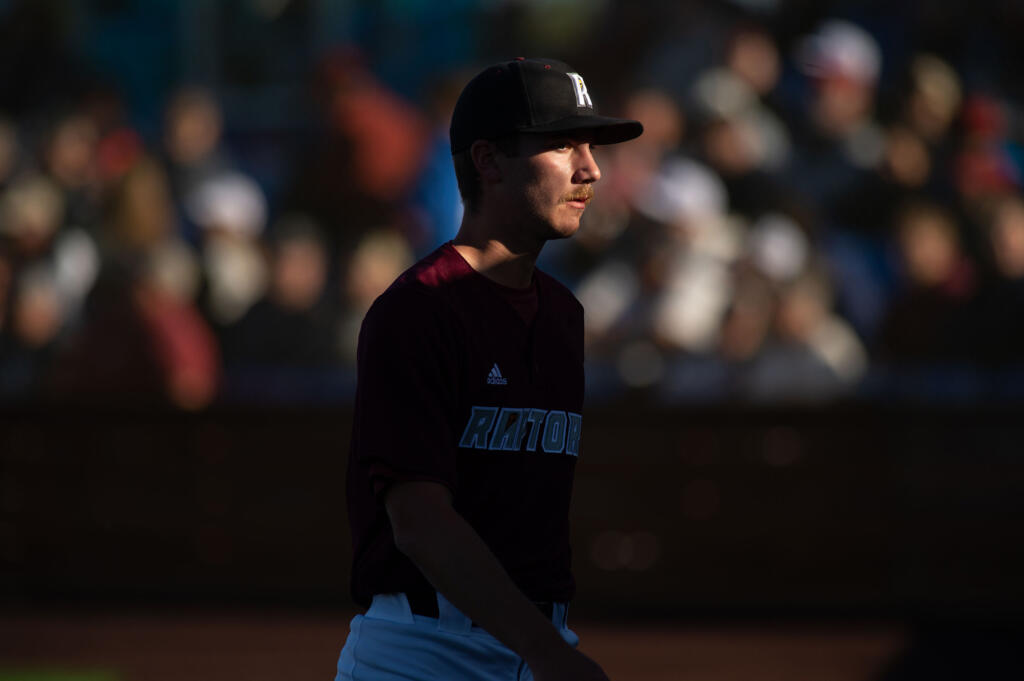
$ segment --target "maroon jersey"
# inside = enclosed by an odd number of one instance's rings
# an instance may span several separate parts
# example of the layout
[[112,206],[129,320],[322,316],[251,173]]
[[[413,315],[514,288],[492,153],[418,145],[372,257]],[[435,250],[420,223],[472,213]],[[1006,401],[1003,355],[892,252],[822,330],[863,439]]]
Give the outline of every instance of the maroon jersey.
[[352,594],[355,602],[367,606],[375,593],[433,591],[414,563],[397,550],[383,500],[392,483],[424,479],[443,484],[452,491],[455,507],[478,533],[523,592],[536,601],[570,601],[575,591],[570,565],[568,518],[573,474],[580,447],[583,392],[582,306],[566,288],[539,270],[534,273],[535,309],[530,296],[501,287],[472,269],[449,242],[408,270],[372,305],[362,325],[358,349],[358,382],[348,477],[348,507],[354,547]]

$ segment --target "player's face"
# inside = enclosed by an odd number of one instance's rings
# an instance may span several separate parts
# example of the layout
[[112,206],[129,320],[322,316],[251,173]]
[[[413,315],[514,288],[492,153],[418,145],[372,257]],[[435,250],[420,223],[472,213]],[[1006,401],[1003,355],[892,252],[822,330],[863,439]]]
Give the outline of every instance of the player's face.
[[541,239],[564,238],[576,233],[588,202],[594,197],[593,184],[600,179],[601,173],[594,156],[592,143],[586,137],[557,135],[524,135],[519,140],[517,156],[510,158],[506,178],[513,192],[520,192],[521,204],[527,212],[527,220],[539,226]]

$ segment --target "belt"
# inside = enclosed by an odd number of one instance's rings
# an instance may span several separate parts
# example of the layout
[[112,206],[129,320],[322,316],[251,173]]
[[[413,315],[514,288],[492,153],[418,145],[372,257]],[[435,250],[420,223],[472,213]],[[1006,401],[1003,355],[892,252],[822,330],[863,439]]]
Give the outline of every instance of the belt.
[[[432,592],[424,593],[419,593],[407,592],[406,596],[413,614],[429,617],[437,619],[439,614],[436,594]],[[549,601],[539,602],[531,601],[545,617],[549,620],[553,618],[554,603]]]

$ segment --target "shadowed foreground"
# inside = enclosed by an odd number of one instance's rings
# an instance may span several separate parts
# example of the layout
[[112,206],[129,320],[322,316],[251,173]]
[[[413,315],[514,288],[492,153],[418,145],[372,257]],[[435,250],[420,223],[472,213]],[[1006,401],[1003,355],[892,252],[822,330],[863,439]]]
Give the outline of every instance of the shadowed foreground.
[[[219,681],[225,679],[310,681],[331,679],[336,658],[348,629],[348,615],[259,613],[88,614],[77,612],[70,614],[28,614],[0,616],[0,681],[16,679],[27,681]],[[600,662],[613,680],[648,681],[706,681],[808,679],[819,681],[859,681],[873,678],[902,643],[904,636],[895,626],[833,626],[789,625],[685,627],[655,625],[617,626],[604,623],[576,623],[583,650]]]

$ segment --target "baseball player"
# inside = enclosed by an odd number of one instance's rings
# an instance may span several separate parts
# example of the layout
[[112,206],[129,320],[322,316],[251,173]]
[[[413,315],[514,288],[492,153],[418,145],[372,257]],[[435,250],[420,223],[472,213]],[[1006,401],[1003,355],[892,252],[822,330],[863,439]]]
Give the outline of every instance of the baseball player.
[[540,58],[514,60],[489,67],[469,82],[456,103],[449,138],[466,213],[457,236],[402,274],[368,311],[359,338],[357,391],[347,485],[354,553],[352,596],[367,612],[354,618],[338,664],[338,680],[607,680],[599,665],[574,649],[578,638],[566,626],[566,608],[575,591],[570,562],[568,515],[574,468],[580,452],[584,383],[581,305],[566,288],[534,266],[546,241],[573,235],[600,176],[592,146],[626,141],[642,134],[640,122],[599,116],[584,79],[563,62]]

